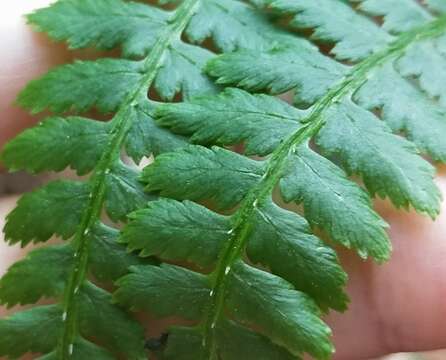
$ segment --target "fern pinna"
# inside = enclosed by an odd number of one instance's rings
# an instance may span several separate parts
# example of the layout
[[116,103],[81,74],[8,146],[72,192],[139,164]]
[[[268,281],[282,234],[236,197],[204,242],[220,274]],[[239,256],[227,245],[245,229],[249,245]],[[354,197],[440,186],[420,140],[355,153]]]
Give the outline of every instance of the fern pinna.
[[[445,161],[446,149],[442,138],[446,132],[445,113],[440,82],[445,72],[444,49],[446,18],[435,15],[442,10],[435,1],[427,9],[412,1],[393,1],[389,4],[376,1],[349,3],[334,0],[308,1],[256,1],[252,4],[278,19],[278,24],[297,32],[299,45],[277,43],[265,51],[244,49],[213,58],[206,66],[207,73],[216,78],[218,84],[236,86],[245,90],[230,88],[218,95],[197,97],[185,103],[160,105],[154,113],[157,122],[197,144],[160,156],[144,170],[142,178],[148,189],[169,198],[151,202],[147,208],[133,213],[121,236],[131,249],[167,261],[181,261],[182,265],[138,266],[120,280],[116,298],[128,307],[147,310],[160,316],[173,315],[196,321],[196,326],[171,328],[164,354],[168,359],[282,359],[301,358],[305,352],[318,359],[330,358],[332,350],[327,327],[319,320],[320,310],[345,310],[348,300],[343,290],[346,279],[333,250],[312,233],[311,229],[321,229],[334,242],[356,249],[363,258],[370,256],[380,262],[388,259],[391,247],[385,229],[387,225],[372,208],[370,196],[388,197],[397,207],[411,207],[434,218],[439,211],[440,195],[432,180],[434,168],[419,155],[424,154],[437,161]],[[311,41],[332,45],[332,56],[322,56],[312,44],[298,36],[302,29],[312,29]],[[272,195],[278,185],[284,201],[302,204],[302,215],[282,208]],[[268,95],[251,94],[243,90],[278,95],[294,89],[296,108]],[[223,147],[244,143],[244,156]],[[189,200],[211,202],[220,212],[215,212]],[[360,175],[362,183],[353,182],[346,175]]]
[[[41,306],[17,313],[0,321],[0,356],[16,358],[28,352],[44,354],[42,359],[111,359],[118,358],[139,359],[146,358],[143,328],[119,306],[112,304],[110,292],[98,287],[98,281],[106,284],[125,274],[129,266],[148,262],[129,253],[117,242],[118,230],[109,224],[124,221],[129,212],[144,205],[155,197],[146,194],[137,179],[138,171],[120,157],[123,150],[137,163],[145,156],[184,146],[186,140],[157,127],[151,118],[156,103],[146,96],[152,87],[162,100],[169,101],[180,94],[186,99],[194,95],[215,92],[219,90],[202,71],[205,62],[214,56],[212,52],[196,45],[213,36],[216,49],[228,51],[250,46],[259,48],[270,41],[271,33],[280,32],[246,5],[236,1],[210,1],[186,0],[176,8],[113,0],[63,0],[28,16],[30,23],[56,40],[66,40],[72,49],[93,46],[105,50],[121,45],[124,59],[111,58],[94,61],[79,61],[56,69],[30,84],[19,96],[18,103],[36,113],[47,109],[54,113],[71,113],[68,117],[52,116],[10,142],[3,151],[2,160],[12,170],[24,169],[32,172],[57,171],[70,167],[80,175],[87,175],[86,179],[75,181],[59,180],[24,196],[8,217],[4,231],[6,239],[12,244],[19,243],[23,246],[44,242],[54,235],[71,240],[66,244],[43,247],[33,251],[23,260],[16,263],[0,281],[0,302],[8,306],[34,303],[43,297],[54,299],[57,304]],[[102,122],[76,116],[93,108],[114,115],[110,121]],[[207,22],[209,16],[216,20]]]
[[[30,22],[56,40],[67,40],[72,48],[94,46],[104,50],[120,45],[125,58],[78,62],[58,68],[31,84],[20,94],[19,103],[35,112],[81,113],[94,108],[115,115],[108,123],[73,116],[50,118],[11,141],[3,151],[3,162],[13,170],[58,171],[70,166],[80,175],[90,174],[86,181],[57,181],[23,197],[9,217],[4,231],[10,243],[44,242],[54,234],[71,241],[66,244],[39,248],[13,266],[0,282],[0,300],[7,305],[35,303],[41,296],[56,299],[57,303],[25,310],[0,321],[0,355],[16,358],[27,352],[43,353],[42,359],[84,359],[145,358],[142,328],[122,309],[144,310],[161,317],[174,316],[189,320],[194,325],[171,327],[157,357],[169,359],[297,359],[308,353],[319,360],[331,357],[330,331],[319,316],[331,308],[342,312],[349,301],[343,290],[347,279],[329,242],[318,239],[312,229],[323,230],[331,241],[356,249],[363,258],[370,256],[380,262],[389,258],[391,248],[384,222],[371,207],[371,195],[387,197],[398,207],[412,207],[435,218],[441,197],[433,182],[434,169],[420,154],[441,162],[446,159],[446,149],[442,139],[446,131],[442,84],[445,78],[446,24],[444,0],[428,0],[425,7],[412,0],[373,1],[309,0],[251,0],[251,4],[230,0],[160,1],[160,6],[114,0],[62,0],[29,16]],[[161,154],[140,175],[120,158],[123,150],[137,163],[145,156]],[[285,209],[272,193],[278,185],[284,201],[302,204],[302,215]],[[171,101],[180,92],[185,102],[165,105],[147,98],[148,90],[156,92],[163,101]],[[276,98],[255,93],[281,94],[291,90],[295,93],[294,107]],[[119,279],[114,299],[96,283]],[[119,235],[102,213],[103,207],[112,223],[125,222],[128,212],[130,220]],[[331,56],[323,55],[315,45],[333,46]],[[228,146],[244,143],[244,156],[230,150]],[[347,175],[360,175],[362,183],[352,181]],[[205,42],[210,51],[193,44]],[[215,86],[205,72],[217,80]],[[86,279],[91,271],[94,281]]]

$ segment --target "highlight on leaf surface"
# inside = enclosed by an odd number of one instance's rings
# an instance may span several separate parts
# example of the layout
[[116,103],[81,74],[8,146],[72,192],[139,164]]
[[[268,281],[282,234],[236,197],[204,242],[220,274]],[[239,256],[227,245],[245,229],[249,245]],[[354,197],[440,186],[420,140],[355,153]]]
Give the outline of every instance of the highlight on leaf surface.
[[[43,359],[145,359],[143,328],[124,310],[146,311],[156,316],[184,318],[190,325],[167,328],[167,341],[156,354],[166,359],[302,359],[307,353],[316,359],[329,359],[334,350],[329,329],[320,316],[330,310],[345,311],[349,301],[345,291],[347,279],[332,244],[339,244],[356,250],[360,256],[381,262],[390,258],[391,244],[386,232],[387,224],[372,208],[372,196],[388,197],[397,207],[411,208],[435,218],[438,213],[441,196],[433,181],[434,168],[426,158],[442,162],[446,157],[443,139],[446,131],[443,88],[446,62],[446,10],[441,1],[391,0],[392,6],[372,0],[284,0],[218,0],[159,1],[155,4],[117,0],[61,0],[28,16],[31,24],[57,41],[66,41],[72,49],[94,46],[100,49],[122,48],[122,58],[79,61],[55,69],[32,83],[20,94],[18,102],[32,112],[48,110],[57,114],[12,140],[2,152],[2,160],[11,170],[60,171],[68,167],[87,177],[75,181],[57,180],[23,197],[7,219],[5,234],[10,244],[44,242],[55,234],[67,242],[39,248],[11,267],[0,281],[0,302],[8,306],[34,303],[44,296],[54,300],[54,305],[38,306],[0,320],[0,355],[14,358],[28,352],[43,354]],[[107,123],[78,116],[92,109],[113,115]],[[136,163],[153,154],[155,160],[141,172],[121,153],[125,152]],[[294,92],[293,105],[271,96]],[[114,295],[98,286],[101,282],[115,281]],[[35,328],[44,322],[48,338],[35,337]],[[281,200],[300,205],[297,211],[286,210]],[[241,151],[236,153],[232,146],[242,144]],[[331,53],[318,50],[322,46],[331,48]],[[155,92],[159,102],[147,95]]]
[[[251,47],[267,47],[274,36],[290,38],[247,4],[234,0],[214,1],[186,0],[168,10],[162,6],[121,0],[60,0],[27,16],[28,21],[37,30],[58,41],[66,41],[71,49],[94,47],[103,50],[122,48],[122,58],[106,58],[89,61],[77,61],[54,69],[28,85],[19,95],[17,103],[34,113],[46,111],[56,113],[34,127],[25,131],[7,144],[3,150],[0,160],[12,171],[25,170],[34,173],[71,169],[84,178],[76,180],[57,180],[23,196],[8,217],[4,230],[6,239],[11,244],[43,243],[55,236],[67,241],[62,245],[43,246],[12,266],[0,281],[0,302],[6,306],[35,303],[42,298],[49,298],[55,305],[35,307],[0,320],[0,356],[14,358],[29,352],[39,353],[46,359],[142,359],[147,357],[142,327],[119,305],[111,301],[110,286],[104,291],[97,283],[108,285],[127,273],[129,267],[158,262],[152,258],[146,260],[129,251],[118,240],[119,229],[129,213],[156,199],[155,195],[147,194],[138,178],[139,170],[128,158],[139,164],[143,158],[184,147],[189,139],[174,134],[156,124],[152,116],[158,103],[147,95],[155,91],[162,101],[170,101],[177,97],[186,99],[196,95],[217,93],[219,89],[203,71],[204,65],[216,53],[200,45],[211,37],[218,52]],[[100,121],[80,116],[94,109],[110,115],[110,121]],[[35,334],[41,323],[47,324],[47,339],[38,339]],[[176,257],[176,251],[167,249],[166,256]],[[161,222],[153,225],[154,229],[164,226]],[[210,265],[203,259],[203,266]]]

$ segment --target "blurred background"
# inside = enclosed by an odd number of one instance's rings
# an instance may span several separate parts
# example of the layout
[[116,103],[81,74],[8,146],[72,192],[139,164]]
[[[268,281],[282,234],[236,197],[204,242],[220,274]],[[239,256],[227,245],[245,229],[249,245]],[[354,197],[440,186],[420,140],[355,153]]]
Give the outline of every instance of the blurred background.
[[392,355],[378,359],[376,360],[446,360],[446,350],[443,350],[439,351],[431,352],[427,353],[411,354],[398,354]]

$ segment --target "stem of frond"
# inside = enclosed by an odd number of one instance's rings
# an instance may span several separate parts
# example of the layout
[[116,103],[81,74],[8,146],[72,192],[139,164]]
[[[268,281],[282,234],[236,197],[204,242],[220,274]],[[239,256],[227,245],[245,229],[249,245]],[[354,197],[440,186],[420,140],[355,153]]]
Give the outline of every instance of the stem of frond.
[[300,146],[315,136],[324,124],[324,115],[331,105],[340,101],[353,93],[365,82],[370,71],[383,64],[402,55],[406,48],[413,43],[424,39],[437,37],[446,31],[446,15],[425,25],[402,34],[382,50],[373,54],[353,67],[350,72],[342,81],[337,84],[324,96],[313,105],[312,110],[305,119],[301,120],[303,126],[294,133],[275,150],[269,159],[266,174],[260,183],[250,191],[241,204],[235,216],[235,224],[230,239],[220,255],[218,264],[212,275],[211,305],[208,310],[205,326],[204,343],[206,356],[212,360],[218,360],[218,356],[214,336],[214,331],[221,316],[224,308],[228,276],[235,261],[239,259],[244,249],[250,233],[250,226],[256,208],[269,198],[280,179],[288,156]]
[[77,299],[87,273],[89,253],[88,246],[89,239],[88,234],[99,220],[103,207],[105,195],[105,182],[107,174],[119,157],[123,143],[132,123],[132,111],[146,95],[159,69],[163,65],[164,54],[174,40],[179,38],[202,0],[185,0],[173,14],[168,26],[165,31],[156,42],[149,55],[143,60],[144,64],[145,75],[139,84],[128,96],[112,120],[113,127],[110,133],[110,140],[100,160],[95,168],[91,179],[92,189],[90,196],[90,201],[84,213],[74,238],[75,250],[75,263],[64,296],[64,309],[63,316],[64,326],[57,357],[63,360],[69,359],[73,353],[75,341],[78,335],[78,318]]

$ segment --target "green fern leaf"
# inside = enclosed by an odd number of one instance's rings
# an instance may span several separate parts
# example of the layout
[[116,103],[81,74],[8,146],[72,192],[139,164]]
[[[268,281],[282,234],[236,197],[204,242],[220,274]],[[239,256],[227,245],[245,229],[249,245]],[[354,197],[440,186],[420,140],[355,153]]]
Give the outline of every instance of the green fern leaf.
[[[382,117],[393,131],[403,133],[412,141],[413,141],[422,152],[427,154],[435,160],[443,162],[446,160],[446,147],[440,136],[446,131],[445,110],[440,107],[433,101],[420,95],[418,90],[411,84],[400,77],[390,65],[376,70],[369,78],[366,84],[363,85],[354,96],[354,100],[363,107],[370,110],[377,109],[382,109]],[[429,119],[429,126],[423,126],[425,118]]]
[[214,264],[231,228],[229,219],[221,215],[212,212],[204,207],[189,201],[182,202],[166,199],[151,202],[148,207],[135,212],[130,215],[131,222],[126,227],[121,236],[121,241],[128,244],[130,250],[141,250],[141,256],[152,256],[157,255],[164,260],[174,261],[179,260],[190,262],[206,268]]
[[[34,307],[0,320],[0,355],[15,358],[29,352],[41,353],[41,359],[146,359],[142,327],[123,309],[146,311],[158,317],[186,318],[190,326],[168,328],[167,342],[160,341],[157,357],[169,359],[302,359],[306,353],[317,359],[329,359],[333,350],[328,327],[320,316],[331,309],[345,311],[349,300],[345,292],[347,278],[329,241],[356,249],[362,258],[371,257],[380,262],[389,259],[391,248],[384,220],[372,209],[372,196],[387,197],[398,207],[415,209],[434,218],[438,213],[441,196],[433,181],[434,167],[420,155],[444,162],[444,93],[446,41],[446,22],[442,1],[428,0],[425,5],[409,0],[393,0],[383,5],[374,0],[317,0],[250,0],[251,4],[234,0],[162,0],[149,4],[119,0],[62,0],[29,16],[30,23],[57,41],[66,41],[72,49],[94,46],[100,49],[122,48],[122,59],[103,59],[63,65],[31,83],[20,95],[18,102],[33,112],[75,113],[69,117],[51,117],[6,145],[1,159],[13,170],[58,171],[70,167],[86,178],[76,181],[57,181],[24,196],[7,219],[5,231],[9,243],[44,242],[54,235],[67,240],[66,244],[39,248],[11,267],[0,281],[0,303],[9,306],[33,303],[44,297],[54,299],[55,305]],[[102,122],[74,116],[93,109],[113,114],[110,121]],[[141,173],[121,155],[124,150],[136,163],[154,154],[155,160]],[[90,272],[96,280],[118,286],[113,296],[89,279]],[[291,91],[295,107],[271,96]],[[281,200],[302,205],[298,213],[285,209]],[[42,322],[48,337],[36,337],[36,330]],[[227,84],[244,89],[220,90]],[[321,239],[313,233],[322,230]]]
[[[57,334],[61,331],[63,310],[58,305],[50,305],[36,307],[32,309],[19,312],[8,318],[4,319],[0,322],[0,355],[13,358],[18,358],[30,351],[37,353],[46,353],[52,350],[57,342]],[[35,328],[40,328],[42,333],[33,331]],[[47,334],[47,336],[40,336],[43,333]]]
[[74,181],[55,181],[31,193],[25,195],[20,199],[16,208],[8,215],[6,224],[4,230],[6,240],[13,244],[20,242],[23,247],[32,242],[45,242],[54,235],[58,235],[65,239],[69,239],[74,234],[81,219],[82,213],[85,209],[91,188],[88,184]]
[[90,267],[91,271],[98,280],[106,282],[110,282],[115,281],[127,273],[130,266],[142,265],[143,264],[153,263],[153,261],[140,258],[125,250],[118,240],[119,231],[103,224],[97,224],[89,234],[90,258]]
[[[107,143],[108,127],[107,123],[100,122],[78,117],[71,117],[65,118],[53,117],[45,120],[37,127],[26,130],[13,141],[6,145],[2,154],[2,162],[12,171],[20,169],[25,169],[30,172],[37,173],[50,170],[60,171],[71,165],[81,176],[90,172],[98,161]],[[60,152],[58,157],[52,156],[55,151]]]
[[[113,59],[101,59],[96,61],[79,61],[72,64],[62,66],[51,71],[40,79],[32,81],[19,96],[18,100],[19,104],[35,113],[48,109],[56,113],[60,113],[68,111],[85,112],[95,106],[104,113],[115,111],[132,89],[139,84],[143,76],[143,63],[134,61]],[[86,92],[89,96],[85,97]]]
[[[280,185],[283,196],[286,201],[294,201],[298,203],[303,203],[306,217],[313,226],[322,228],[329,234],[332,239],[346,246],[358,249],[358,253],[365,259],[370,255],[378,261],[387,260],[390,254],[390,245],[384,229],[387,225],[372,209],[370,199],[365,191],[353,182],[347,179],[345,173],[335,165],[303,144],[296,152],[295,156],[291,157]],[[311,191],[307,184],[312,184]]]
[[[34,250],[28,254],[26,258],[14,264],[0,281],[0,292],[2,295],[1,302],[11,307],[20,304],[28,304],[37,302],[42,297],[50,298],[55,297],[62,293],[71,268],[74,263],[73,259],[74,249],[69,245],[59,245],[41,249]],[[35,269],[46,269],[38,273],[35,273]],[[16,282],[24,285],[20,286],[16,286]]]
[[273,273],[279,275],[293,284],[295,288],[308,294],[325,310],[331,307],[340,310],[345,310],[348,299],[343,290],[346,282],[346,276],[339,264],[335,252],[312,234],[306,221],[296,214],[283,209],[271,203],[257,209],[253,225],[254,229],[248,241],[247,254],[250,260],[268,267]]
[[390,130],[371,113],[364,110],[350,102],[335,105],[327,112],[326,125],[320,132],[316,140],[324,153],[331,155],[336,154],[345,165],[349,172],[362,174],[365,185],[371,193],[389,197],[396,206],[409,207],[410,203],[415,209],[430,214],[433,218],[438,214],[440,195],[432,180],[434,169],[429,163],[417,155],[416,148],[410,143],[401,138],[391,134]]
[[359,9],[373,16],[383,16],[384,20],[382,27],[385,30],[393,34],[397,34],[409,30],[414,27],[422,25],[426,22],[432,20],[430,13],[417,3],[411,0],[394,0],[383,2],[378,1],[380,0],[354,0],[360,3],[359,5]]
[[168,19],[168,15],[165,11],[133,2],[123,2],[119,0],[101,0],[97,1],[89,0],[65,0],[56,3],[50,7],[38,10],[28,16],[28,20],[40,31],[45,32],[55,40],[66,40],[72,49],[84,48],[88,46],[94,46],[100,49],[111,49],[119,45],[123,48],[124,56],[141,56],[145,54],[152,48],[158,37],[162,35]]
[[286,347],[294,354],[298,355],[303,351],[307,352],[317,358],[323,359],[329,357],[334,350],[328,338],[331,333],[330,329],[318,318],[318,309],[308,296],[295,290],[291,284],[276,276],[249,266],[241,262],[235,262],[228,278],[228,297],[226,301],[227,310],[239,321],[246,324],[255,324],[260,326],[263,332],[275,342]]
[[426,3],[428,7],[432,10],[442,13],[446,12],[446,6],[442,0],[426,0]]
[[[184,147],[189,141],[157,126],[152,117],[158,104],[146,95],[156,93],[162,100],[171,100],[178,96],[187,99],[195,95],[216,93],[219,89],[203,71],[206,62],[216,54],[200,45],[210,34],[217,48],[226,51],[269,43],[276,34],[284,34],[249,5],[231,0],[207,3],[197,0],[186,0],[170,11],[154,5],[118,0],[61,0],[28,16],[29,23],[55,40],[66,41],[72,49],[94,46],[99,49],[122,48],[123,59],[102,59],[91,61],[79,61],[59,67],[29,84],[19,95],[18,103],[32,112],[70,113],[74,115],[95,109],[103,113],[114,113],[110,121],[102,122],[77,116],[51,117],[20,135],[6,146],[1,159],[12,171],[25,170],[35,173],[46,171],[61,171],[69,167],[86,177],[78,181],[56,181],[24,196],[8,217],[4,231],[8,242],[24,246],[32,242],[43,242],[55,235],[69,241],[64,245],[51,246],[32,251],[29,256],[11,267],[0,281],[0,302],[8,306],[34,303],[44,296],[57,302],[49,308],[37,308],[0,320],[0,354],[14,358],[28,352],[42,353],[42,359],[114,359],[118,358],[141,359],[146,357],[142,329],[132,317],[111,301],[111,295],[87,280],[90,273],[98,280],[109,284],[127,273],[129,267],[158,263],[152,259],[139,258],[118,242],[118,230],[104,224],[125,222],[128,214],[156,198],[145,193],[136,168],[120,155],[124,150],[137,164],[145,157]],[[47,324],[48,340],[35,339],[35,330],[42,321]],[[220,20],[212,24],[203,20],[209,17]],[[232,28],[226,26],[230,21]]]
[[[185,104],[172,104],[168,106],[161,106],[156,109],[155,115],[159,124],[170,128],[177,133],[190,136],[190,141],[204,145],[212,144],[235,145],[243,142],[246,146],[245,153],[249,155],[266,155],[272,152],[285,137],[300,127],[298,120],[302,118],[303,114],[289,105],[274,98],[261,95],[253,96],[240,90],[230,88],[225,90],[218,97],[198,97]],[[208,126],[210,118],[214,126]]]
[[434,98],[438,97],[442,106],[446,105],[446,100],[442,91],[443,80],[446,79],[446,72],[444,69],[444,61],[443,57],[436,48],[436,43],[427,41],[415,44],[410,47],[401,59],[397,62],[396,66],[403,76],[412,76],[418,78],[420,87],[430,96]]
[[289,25],[296,28],[310,28],[314,29],[313,38],[319,40],[327,41],[337,43],[331,52],[340,60],[359,60],[369,55],[376,50],[381,48],[390,42],[392,37],[376,25],[370,20],[361,16],[356,16],[353,9],[347,4],[342,1],[322,0],[313,1],[311,0],[283,0],[279,1],[273,0],[251,0],[252,3],[261,7],[271,7],[277,12],[281,14],[291,15],[293,18]]
[[153,200],[154,197],[146,194],[141,183],[137,180],[138,172],[122,163],[117,163],[111,168],[109,173],[105,179],[105,186],[106,188],[104,205],[108,215],[114,222],[125,221],[127,214],[135,210],[144,206],[149,200]]
[[127,135],[124,146],[127,153],[136,163],[140,163],[141,159],[149,154],[157,155],[164,152],[168,152],[183,147],[187,144],[187,140],[179,136],[177,136],[169,132],[165,129],[158,127],[150,114],[154,111],[153,104],[146,103],[130,116],[133,117],[131,126]]
[[[111,353],[96,345],[81,338],[77,338],[73,344],[73,352],[71,358],[75,360],[90,359],[106,360],[110,360],[114,359]],[[40,356],[39,360],[58,360],[57,353],[53,352],[49,354],[41,357]]]
[[[160,266],[147,266],[131,268],[132,272],[119,280],[118,284],[120,288],[115,294],[116,300],[132,309],[145,310],[149,310],[156,315],[161,317],[173,314],[190,320],[199,319],[205,309],[205,305],[209,297],[210,290],[207,278],[204,275],[173,265],[164,264]],[[168,297],[169,301],[165,301]]]
[[[281,48],[276,48],[262,53],[252,50],[246,50],[218,57],[210,61],[207,66],[207,70],[210,75],[218,77],[217,83],[225,85],[236,85],[244,89],[255,92],[267,89],[272,94],[280,94],[290,90],[296,89],[296,103],[303,106],[311,104],[327,92],[331,85],[345,74],[345,69],[343,65],[329,61],[322,56],[313,48],[300,44]],[[299,57],[294,56],[299,52]]]
[[[250,188],[260,181],[265,169],[262,164],[253,160],[239,156],[233,152],[219,148],[208,149],[200,146],[182,148],[179,152],[161,154],[154,165],[146,168],[143,173],[141,179],[147,183],[147,190],[159,192],[163,196],[179,199],[201,200],[208,199],[214,200],[219,208],[226,209],[233,207],[241,200]],[[168,175],[175,173],[174,177]]]
[[[264,336],[258,334],[249,329],[231,321],[227,321],[219,328],[218,335],[219,352],[224,359],[232,360],[236,360],[241,358],[249,360],[267,360],[271,359],[284,360],[295,360],[301,358],[293,356],[282,348],[274,344]],[[199,330],[183,327],[173,327],[169,336],[169,341],[165,353],[165,359],[193,360],[194,359],[203,358],[204,354],[201,344],[201,336]]]
[[[149,190],[177,200],[191,200],[225,211],[225,216],[202,208],[197,214],[190,203],[158,201],[173,209],[187,207],[192,212],[186,223],[181,216],[180,224],[190,233],[203,230],[202,221],[212,224],[217,217],[231,226],[206,229],[207,240],[183,238],[171,223],[165,223],[168,215],[149,207],[132,215],[120,238],[133,250],[140,250],[143,255],[155,255],[165,261],[178,261],[186,274],[204,275],[196,269],[205,265],[212,268],[206,274],[207,286],[189,285],[186,291],[209,290],[209,300],[199,306],[193,327],[172,327],[163,354],[166,359],[234,359],[237,355],[229,350],[236,341],[233,336],[222,337],[229,324],[235,324],[257,341],[275,358],[302,357],[305,352],[317,359],[329,358],[332,350],[328,329],[319,318],[321,310],[345,310],[348,300],[344,292],[346,277],[333,250],[311,232],[315,227],[323,230],[331,240],[356,249],[362,258],[372,257],[379,262],[389,259],[391,247],[386,231],[387,224],[372,208],[371,196],[387,197],[398,207],[413,208],[432,217],[438,214],[441,196],[433,181],[434,167],[421,154],[442,161],[444,152],[442,142],[445,133],[441,86],[446,20],[414,1],[396,0],[382,6],[376,1],[362,0],[356,9],[345,1],[328,0],[312,1],[251,0],[253,4],[268,13],[283,28],[312,30],[309,40],[317,45],[332,45],[333,57],[323,54],[305,40],[290,41],[282,32],[276,38],[282,40],[266,48],[242,49],[215,57],[206,64],[206,71],[221,85],[237,86],[252,92],[265,92],[275,95],[294,90],[296,109],[275,98],[229,88],[219,95],[195,97],[183,103],[160,105],[152,116],[158,124],[191,139],[196,145],[162,155],[144,170],[141,178]],[[121,278],[116,298],[132,309],[152,300],[152,292],[135,301],[130,296],[145,284],[131,281],[136,276],[132,274]],[[303,204],[303,217],[282,208],[274,190],[278,185],[284,200]],[[163,219],[169,237],[143,236],[159,218]],[[175,307],[159,316],[174,315],[190,319],[184,312],[184,303],[176,303]],[[243,155],[224,147],[241,144]],[[169,277],[170,288],[185,287],[183,282],[172,282]],[[381,27],[371,16],[383,16]],[[152,271],[150,267],[141,266],[137,272]],[[160,239],[168,239],[166,247],[160,247]],[[261,155],[262,159],[250,158],[246,155]],[[351,175],[359,176],[361,181],[349,179]],[[147,307],[148,312],[160,311]]]

